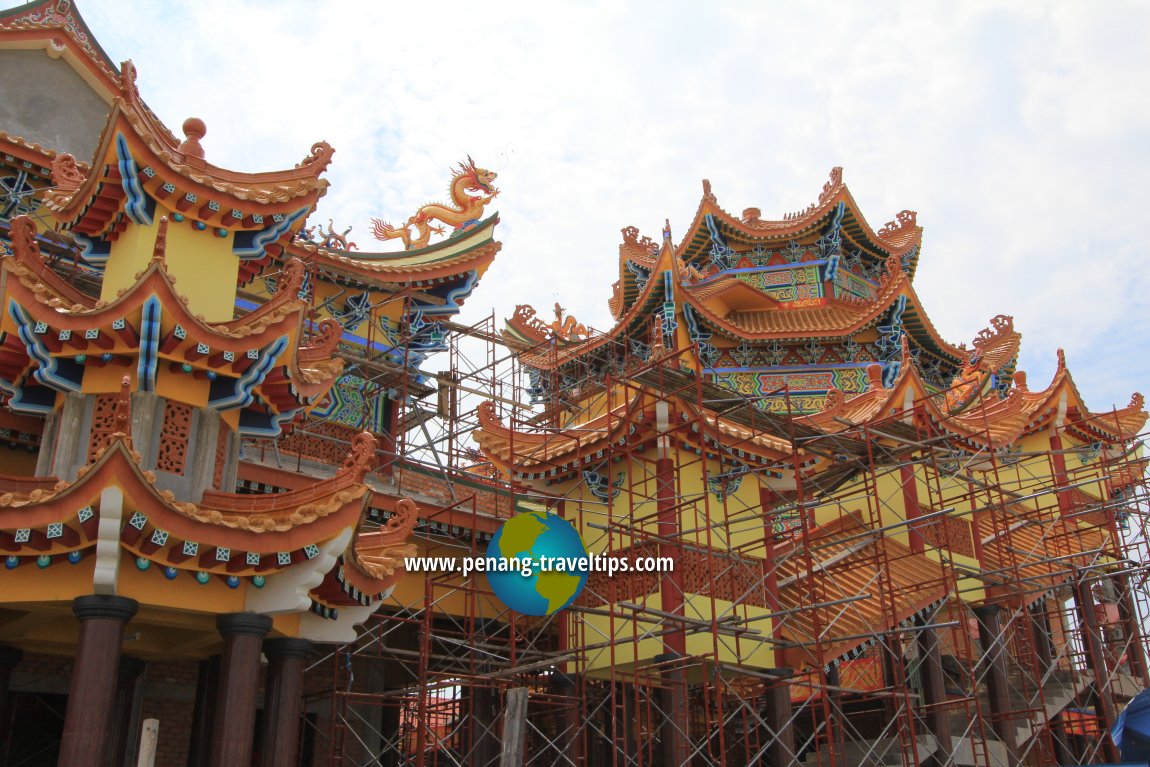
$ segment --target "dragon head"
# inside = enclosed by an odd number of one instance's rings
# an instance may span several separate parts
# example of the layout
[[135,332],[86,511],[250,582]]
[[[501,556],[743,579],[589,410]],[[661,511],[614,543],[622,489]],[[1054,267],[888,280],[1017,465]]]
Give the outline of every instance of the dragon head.
[[498,191],[492,184],[497,177],[498,173],[486,169],[477,167],[469,154],[466,162],[460,164],[460,170],[454,175],[466,177],[470,183],[466,186],[469,191],[476,191],[494,194]]

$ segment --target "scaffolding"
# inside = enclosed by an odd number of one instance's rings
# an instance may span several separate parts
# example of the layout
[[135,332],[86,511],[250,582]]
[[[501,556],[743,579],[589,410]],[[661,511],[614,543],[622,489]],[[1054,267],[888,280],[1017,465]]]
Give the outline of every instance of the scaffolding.
[[[1147,614],[1148,496],[1142,440],[1110,444],[1084,421],[1052,427],[1049,450],[994,450],[989,433],[959,438],[925,416],[925,401],[827,433],[790,414],[789,401],[781,415],[686,371],[682,361],[694,348],[643,359],[604,339],[606,366],[544,380],[526,369],[489,317],[473,326],[453,324],[434,409],[404,388],[377,479],[401,494],[419,477],[440,481],[439,503],[427,503],[416,535],[427,556],[483,555],[491,533],[516,509],[547,508],[577,524],[589,549],[615,557],[670,556],[677,567],[654,578],[592,579],[570,608],[543,619],[516,614],[493,597],[484,575],[424,574],[422,594],[384,604],[355,641],[331,652],[312,665],[330,684],[309,694],[315,765],[600,765],[646,767],[756,765],[1055,765],[1118,761],[1109,731],[1122,704],[1150,684],[1142,625]],[[553,484],[501,476],[473,446],[483,401],[513,430],[558,437],[562,425],[590,420],[593,400],[609,432],[635,436],[605,444],[601,467],[627,466],[600,499],[577,498]],[[747,463],[746,450],[762,438],[786,441],[797,484],[785,493],[772,488],[771,467]],[[681,417],[656,429],[648,414],[674,402]],[[827,457],[827,469],[811,474],[801,463],[801,455]],[[744,482],[760,488],[753,503],[731,489]],[[556,344],[531,351],[558,355]]]

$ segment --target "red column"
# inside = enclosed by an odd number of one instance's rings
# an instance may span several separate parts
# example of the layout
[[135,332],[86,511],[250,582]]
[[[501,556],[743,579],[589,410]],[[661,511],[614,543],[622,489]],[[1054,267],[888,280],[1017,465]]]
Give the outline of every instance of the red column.
[[212,736],[210,767],[250,767],[257,702],[262,640],[271,629],[272,621],[270,617],[253,613],[234,613],[217,616],[217,629],[225,641],[218,683],[218,694]]
[[313,645],[307,640],[291,638],[277,638],[264,641],[263,650],[268,659],[268,667],[265,688],[264,721],[260,752],[260,767],[292,767],[297,764],[300,734],[300,719],[303,697],[303,671],[313,651]]
[[[669,458],[659,458],[656,463],[657,527],[659,538],[658,550],[659,556],[676,558],[676,548],[672,542],[677,541],[680,528],[678,511],[676,507],[675,476],[673,461]],[[676,571],[661,574],[661,605],[664,612],[682,615],[684,604],[681,573]],[[685,654],[685,632],[681,623],[674,630],[664,636],[664,645],[667,651],[681,656]]]
[[[680,622],[663,638],[664,654],[658,659],[666,664],[661,672],[662,682],[659,699],[663,717],[662,724],[663,763],[669,767],[678,767],[688,762],[688,737],[687,682],[681,663],[686,653],[685,630]],[[656,463],[657,528],[660,539],[658,550],[660,557],[675,557],[676,551],[673,542],[678,539],[680,529],[675,488],[675,473],[672,458],[659,458]],[[678,615],[684,615],[684,600],[681,572],[662,573],[660,587],[662,611]]]
[[[1067,484],[1067,474],[1065,458],[1063,452],[1063,445],[1060,435],[1054,433],[1050,438],[1051,457],[1053,465],[1054,480],[1057,487],[1061,487]],[[1062,490],[1057,493],[1057,498],[1060,514],[1066,516],[1072,512],[1072,502],[1068,491]]]
[[138,603],[134,600],[118,596],[100,595],[86,595],[73,600],[73,612],[81,624],[78,646],[72,673],[58,764],[63,767],[87,764],[104,752],[111,723],[113,704],[116,692],[124,625],[136,614]]
[[[915,476],[914,466],[910,464],[904,464],[900,468],[901,483],[902,487],[906,520],[910,522],[922,515]],[[912,552],[918,554],[923,553],[925,546],[921,531],[918,526],[909,523],[907,527],[908,532],[909,546]]]

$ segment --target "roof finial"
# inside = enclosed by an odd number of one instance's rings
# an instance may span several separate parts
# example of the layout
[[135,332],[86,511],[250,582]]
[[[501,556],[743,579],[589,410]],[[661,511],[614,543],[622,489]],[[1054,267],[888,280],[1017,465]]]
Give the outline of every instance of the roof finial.
[[1028,391],[1027,378],[1027,374],[1023,371],[1019,370],[1013,373],[1013,380],[1015,388],[1020,391],[1024,392]]
[[704,198],[713,202],[717,201],[715,196],[713,193],[711,183],[707,178],[702,180]]
[[665,219],[665,225],[663,231],[663,236],[664,240],[671,240],[671,229],[669,219]]
[[206,125],[202,119],[195,117],[189,117],[183,122],[182,129],[186,139],[179,145],[179,151],[184,154],[185,159],[192,158],[203,160],[205,156],[204,150],[199,141],[206,135]]

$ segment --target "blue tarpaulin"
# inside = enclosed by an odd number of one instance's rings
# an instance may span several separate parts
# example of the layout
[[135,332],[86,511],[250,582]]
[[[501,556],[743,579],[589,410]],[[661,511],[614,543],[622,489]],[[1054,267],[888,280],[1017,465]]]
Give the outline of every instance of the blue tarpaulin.
[[1133,699],[1119,715],[1111,732],[1113,740],[1120,751],[1121,757],[1125,761],[1145,764],[1150,763],[1150,690],[1144,690]]

